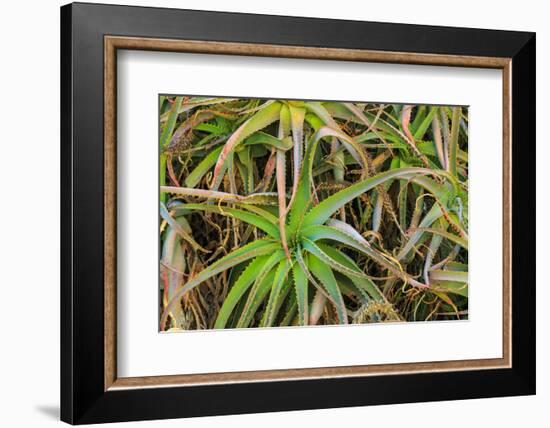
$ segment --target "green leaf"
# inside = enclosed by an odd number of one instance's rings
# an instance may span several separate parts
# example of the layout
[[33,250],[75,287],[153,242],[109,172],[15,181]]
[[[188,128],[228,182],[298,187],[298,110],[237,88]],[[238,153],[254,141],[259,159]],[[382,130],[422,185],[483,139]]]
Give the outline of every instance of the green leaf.
[[347,276],[359,278],[368,278],[368,276],[361,271],[349,267],[344,264],[342,264],[332,258],[320,248],[312,241],[304,237],[303,242],[303,248],[324,262],[333,269]]
[[443,141],[442,136],[442,132],[440,122],[440,118],[436,115],[432,120],[432,131],[434,139],[433,144],[436,152],[440,167],[444,169],[447,167],[448,160],[447,159],[447,153],[445,149],[446,145]]
[[460,237],[447,231],[439,229],[433,228],[427,228],[419,227],[414,230],[419,231],[427,232],[438,235],[451,241],[459,245],[464,249],[468,250],[468,239]]
[[382,253],[371,246],[358,232],[352,233],[353,228],[345,223],[332,220],[331,226],[316,225],[305,228],[302,232],[302,236],[313,241],[321,239],[330,239],[345,245],[366,255],[382,267],[387,269],[398,277],[417,287],[423,288],[427,286],[419,282],[406,273],[397,260]]
[[228,319],[236,305],[255,280],[270,257],[266,255],[264,256],[259,256],[252,260],[241,274],[227,295],[219,312],[214,327],[216,329],[225,328]]
[[423,270],[424,280],[429,286],[430,282],[428,273],[431,268],[433,260],[439,250],[441,244],[443,239],[440,235],[434,235],[431,240],[425,258]]
[[313,128],[314,132],[317,132],[324,124],[324,123],[319,117],[314,114],[310,113],[306,113],[305,118],[305,122],[306,122]]
[[[420,152],[430,157],[437,157],[438,155],[433,141],[420,141],[416,143]],[[464,162],[468,162],[468,154],[465,152],[459,149],[457,155],[458,159]]]
[[293,266],[293,275],[296,298],[298,306],[299,319],[300,325],[307,325],[308,323],[309,312],[308,305],[308,282],[307,275],[301,267],[299,263],[295,263]]
[[295,317],[297,306],[296,294],[292,293],[289,296],[289,297],[285,306],[286,308],[286,313],[282,319],[279,325],[280,326],[290,326],[293,321]]
[[348,323],[346,310],[342,295],[331,268],[324,262],[310,253],[307,258],[307,265],[315,277],[321,282],[328,293],[336,304],[336,310],[339,321],[342,325]]
[[328,136],[338,136],[340,132],[326,126],[320,128],[311,138],[307,146],[295,199],[290,212],[289,235],[294,235],[306,212],[310,202],[311,196],[310,190],[312,183],[312,170],[315,152],[320,140]]
[[425,105],[420,105],[416,107],[416,109],[413,121],[410,124],[410,130],[413,134],[414,136],[414,133],[422,122],[426,116],[427,106]]
[[403,276],[402,269],[393,262],[391,262],[376,250],[363,238],[360,240],[349,233],[331,226],[318,225],[314,225],[303,229],[301,233],[304,238],[314,242],[321,239],[329,239],[343,244],[348,247],[356,250],[366,255],[380,265],[392,272],[397,273],[401,276]]
[[315,101],[311,101],[304,104],[307,110],[308,111],[314,114],[324,123],[334,129],[338,129],[338,125],[328,110],[324,106],[321,102]]
[[424,119],[419,125],[416,129],[413,134],[415,141],[422,140],[427,130],[432,122],[433,117],[438,113],[439,107],[430,107],[430,110]]
[[[334,117],[348,121],[350,120],[356,123],[364,125],[366,123],[354,114],[341,102],[326,102],[322,104],[330,114]],[[381,118],[378,118],[374,127],[373,128],[391,135],[396,141],[403,141],[404,136],[400,134],[398,130],[387,122]],[[370,124],[374,123],[376,115],[367,111],[362,112]],[[384,135],[385,139],[388,135]]]
[[265,232],[275,239],[279,239],[279,232],[276,226],[272,223],[258,215],[245,211],[228,207],[222,207],[219,205],[197,204],[182,204],[175,207],[174,210],[176,214],[181,213],[185,213],[188,211],[202,211],[211,212],[238,219],[256,227]]
[[[248,327],[258,307],[264,299],[266,294],[271,288],[273,281],[274,274],[276,269],[273,269],[279,262],[285,258],[284,250],[276,250],[269,258],[256,277],[241,314],[237,323],[237,328]],[[268,283],[265,282],[268,275],[271,278]]]
[[290,203],[289,204],[290,207],[293,203],[297,191],[299,180],[303,154],[303,128],[306,109],[298,106],[289,105],[290,120],[292,132],[293,148],[293,183]]
[[449,152],[449,171],[455,178],[457,175],[457,155],[459,150],[458,143],[459,131],[460,127],[460,123],[461,107],[453,107],[452,122]]
[[217,184],[220,175],[228,157],[244,139],[253,133],[262,129],[278,119],[281,106],[281,102],[274,102],[272,103],[266,103],[267,105],[257,112],[250,118],[243,123],[231,136],[225,144],[214,168],[213,183]]
[[[376,284],[368,277],[364,277],[350,276],[346,275],[358,289],[368,293],[369,298],[380,301],[386,301],[385,297]],[[332,246],[318,242],[318,247],[324,251],[328,255],[339,263],[357,271],[362,272],[355,262],[348,256]]]
[[308,142],[302,165],[298,186],[295,194],[295,198],[292,206],[290,210],[290,219],[287,236],[292,236],[296,230],[304,215],[310,203],[311,194],[310,189],[312,181],[312,169],[313,159],[318,142],[322,137],[319,135],[320,129]]
[[[180,114],[192,110],[192,109],[200,106],[209,105],[222,104],[231,102],[236,100],[229,98],[223,98],[201,97],[194,97],[183,104],[178,108],[177,113]],[[163,123],[169,120],[170,112],[166,112],[160,116],[160,122]]]
[[255,257],[271,253],[280,248],[280,244],[266,239],[260,239],[237,249],[228,254],[207,267],[198,274],[192,278],[176,292],[170,301],[166,306],[160,322],[161,329],[164,329],[168,313],[184,294],[215,275],[232,267]]
[[[401,249],[397,255],[397,260],[402,260],[407,257],[407,256],[414,246],[420,239],[425,232],[421,230],[412,233],[408,240],[405,244]],[[441,208],[438,204],[434,204],[430,210],[425,216],[420,223],[419,227],[420,229],[425,228],[430,226],[443,215]]]
[[400,185],[398,205],[399,209],[399,222],[400,226],[404,231],[407,227],[407,217],[408,201],[407,203],[408,195],[408,183],[400,180]]
[[303,227],[316,224],[322,224],[333,214],[353,199],[387,181],[398,178],[405,179],[409,179],[417,175],[433,174],[436,175],[440,172],[422,168],[401,168],[384,172],[356,183],[336,193],[324,200],[310,211],[305,217],[303,223]]
[[243,185],[245,194],[253,193],[254,185],[254,164],[252,160],[251,153],[251,146],[243,146],[242,150],[237,151],[238,158],[235,162],[242,178]]
[[208,171],[213,167],[217,160],[222,149],[221,146],[214,149],[205,156],[201,161],[185,179],[185,183],[187,187],[194,188]]
[[254,204],[246,203],[241,204],[237,203],[235,205],[241,208],[251,212],[259,216],[263,219],[271,223],[272,224],[276,225],[278,221],[278,218],[266,209]]
[[290,255],[286,235],[286,165],[284,152],[277,150],[276,155],[276,181],[278,197],[279,219],[279,226],[280,240],[288,259],[290,259]]
[[243,144],[243,146],[248,146],[262,144],[267,145],[274,148],[285,151],[289,150],[293,147],[293,143],[291,139],[284,138],[280,139],[266,133],[260,131],[256,132],[247,138]]
[[181,106],[184,97],[176,97],[171,107],[168,117],[161,134],[160,141],[160,146],[161,152],[166,147],[169,142],[173,132],[177,119],[178,115],[178,111]]
[[265,311],[262,326],[267,327],[272,326],[277,315],[277,311],[280,306],[279,303],[279,299],[291,265],[288,259],[283,259],[279,264],[275,273],[270,295]]
[[468,298],[468,283],[452,281],[439,281],[441,282],[434,281],[431,287],[433,289],[455,294]]
[[[171,108],[166,122],[162,131],[159,143],[160,143],[160,165],[159,169],[160,173],[159,182],[160,182],[160,186],[164,186],[166,183],[166,165],[167,159],[164,150],[171,138],[177,119],[178,115],[178,111],[181,106],[182,101],[184,97],[176,97],[174,102]],[[161,202],[165,202],[165,194],[160,191],[160,198]]]
[[468,265],[466,264],[454,261],[450,261],[445,264],[445,266],[447,270],[460,271],[467,272],[468,270]]
[[436,281],[452,281],[466,283],[468,282],[468,272],[447,270],[431,270],[429,273],[431,280]]
[[[328,136],[336,137],[363,168],[367,171],[368,162],[362,147],[358,142],[351,137],[340,130],[338,125],[322,104],[318,102],[307,102],[306,106],[308,110],[316,114],[327,126],[332,132],[325,130],[322,138]],[[344,103],[348,109],[356,108],[358,114],[360,114],[359,110],[350,103]]]
[[325,298],[329,300],[336,306],[336,302],[331,300],[333,299],[325,290],[322,285],[320,285],[310,272],[310,271],[307,265],[306,259],[304,258],[304,254],[302,254],[303,250],[301,243],[297,243],[294,253],[294,258],[301,268],[306,275],[308,279],[315,288],[319,292],[325,296]]

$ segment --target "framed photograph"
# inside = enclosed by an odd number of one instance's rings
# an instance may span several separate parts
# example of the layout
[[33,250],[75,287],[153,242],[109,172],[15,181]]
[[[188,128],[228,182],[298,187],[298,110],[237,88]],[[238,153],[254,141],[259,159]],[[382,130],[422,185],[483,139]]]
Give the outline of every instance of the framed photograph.
[[76,424],[535,394],[535,33],[75,3],[61,8],[61,193],[62,197],[61,370],[61,420]]

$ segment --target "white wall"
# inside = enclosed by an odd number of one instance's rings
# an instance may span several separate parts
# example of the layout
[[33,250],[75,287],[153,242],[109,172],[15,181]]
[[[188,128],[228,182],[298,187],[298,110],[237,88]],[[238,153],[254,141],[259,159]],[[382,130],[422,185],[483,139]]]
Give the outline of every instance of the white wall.
[[[29,1],[4,1],[0,15],[1,46],[0,89],[0,198],[0,316],[2,339],[0,358],[0,420],[3,426],[50,427],[58,423],[59,369],[59,317],[59,12],[60,0]],[[334,18],[536,31],[538,63],[537,132],[538,222],[544,221],[550,206],[543,196],[548,197],[549,171],[546,160],[550,155],[547,133],[542,134],[550,111],[548,106],[550,34],[544,2],[534,0],[487,2],[463,0],[452,6],[446,0],[373,2],[348,0],[304,2],[289,0],[270,2],[235,0],[185,1],[150,0],[124,2],[129,4]],[[309,426],[376,425],[417,427],[438,426],[462,428],[486,423],[503,428],[516,426],[549,419],[544,405],[550,404],[550,370],[548,366],[550,337],[544,302],[550,299],[545,272],[538,269],[538,332],[538,396],[532,397],[508,398],[280,413],[193,419],[185,421],[185,427],[204,427]],[[550,228],[539,227],[537,264],[544,269],[550,254],[545,241],[550,238]],[[182,420],[150,422],[155,426],[182,426]]]

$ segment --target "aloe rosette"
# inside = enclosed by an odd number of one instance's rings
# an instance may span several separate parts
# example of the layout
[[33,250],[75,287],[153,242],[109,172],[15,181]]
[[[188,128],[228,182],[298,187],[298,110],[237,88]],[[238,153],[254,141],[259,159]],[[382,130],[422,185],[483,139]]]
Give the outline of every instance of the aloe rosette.
[[[344,324],[365,318],[370,308],[382,308],[394,319],[403,319],[388,298],[388,291],[397,282],[407,289],[428,291],[453,307],[449,294],[467,297],[467,265],[455,262],[447,247],[456,253],[462,248],[467,250],[467,191],[464,187],[466,153],[460,150],[458,139],[462,117],[458,108],[421,107],[411,122],[411,106],[403,106],[392,123],[382,105],[376,112],[352,103],[285,101],[249,102],[240,110],[210,112],[212,105],[224,104],[224,99],[197,99],[187,103],[176,100],[161,118],[165,124],[160,143],[170,148],[180,143],[185,129],[195,129],[207,134],[192,150],[211,147],[185,178],[185,185],[166,186],[161,176],[161,194],[174,196],[166,206],[161,200],[161,216],[166,223],[172,242],[174,234],[194,252],[207,252],[194,239],[188,228],[182,228],[180,219],[197,212],[224,216],[256,230],[258,239],[240,246],[197,272],[189,274],[186,281],[177,275],[177,287],[172,280],[163,304],[161,330],[178,323],[182,298],[205,282],[226,271],[231,272],[232,284],[216,315],[214,328],[317,324],[324,311],[331,311],[338,322]],[[391,253],[343,220],[346,208],[366,194],[373,194],[372,233],[375,237],[382,224],[382,211],[388,210],[401,233],[400,243]],[[343,188],[318,202],[314,178],[331,170],[335,183]],[[407,267],[422,247],[426,247],[421,272],[408,272]],[[359,165],[360,177],[353,185],[344,184],[343,173],[352,165]],[[364,264],[364,259],[386,274],[386,284],[368,274]],[[394,214],[388,191],[396,182],[399,187],[399,212]],[[203,107],[176,127],[174,117],[189,110],[188,105]],[[359,135],[351,136],[343,129],[341,120],[364,127]],[[255,160],[267,157],[265,172],[260,181],[254,173]],[[330,143],[330,154],[320,161],[318,148],[321,141]],[[351,295],[361,303],[360,310],[353,312],[346,304],[346,297]],[[434,261],[444,245],[448,260]],[[290,158],[292,182],[288,187],[286,165]],[[219,190],[225,176],[229,179],[229,192]],[[408,200],[412,191],[416,198],[412,214]],[[196,187],[208,176],[209,189]],[[391,158],[388,170],[379,173],[380,167]],[[202,203],[188,203],[188,197],[203,199]],[[369,157],[369,148],[376,148],[376,158]],[[237,190],[235,169],[242,179]],[[421,140],[431,131],[433,141]]]

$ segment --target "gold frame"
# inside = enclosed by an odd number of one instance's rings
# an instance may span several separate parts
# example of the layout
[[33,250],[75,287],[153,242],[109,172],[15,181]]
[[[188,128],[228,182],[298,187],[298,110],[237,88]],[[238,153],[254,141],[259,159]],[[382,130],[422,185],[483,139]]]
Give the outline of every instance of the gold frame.
[[[219,42],[109,36],[104,36],[104,235],[104,390],[136,388],[228,383],[291,380],[313,378],[329,378],[433,372],[506,368],[510,368],[512,359],[511,350],[512,327],[511,310],[511,216],[512,212],[511,195],[512,172],[511,163],[511,58],[426,54],[361,50]],[[117,377],[116,359],[116,135],[116,53],[118,49],[274,57],[408,64],[453,66],[501,69],[503,74],[503,326],[503,358],[411,363],[255,371],[121,378]]]

